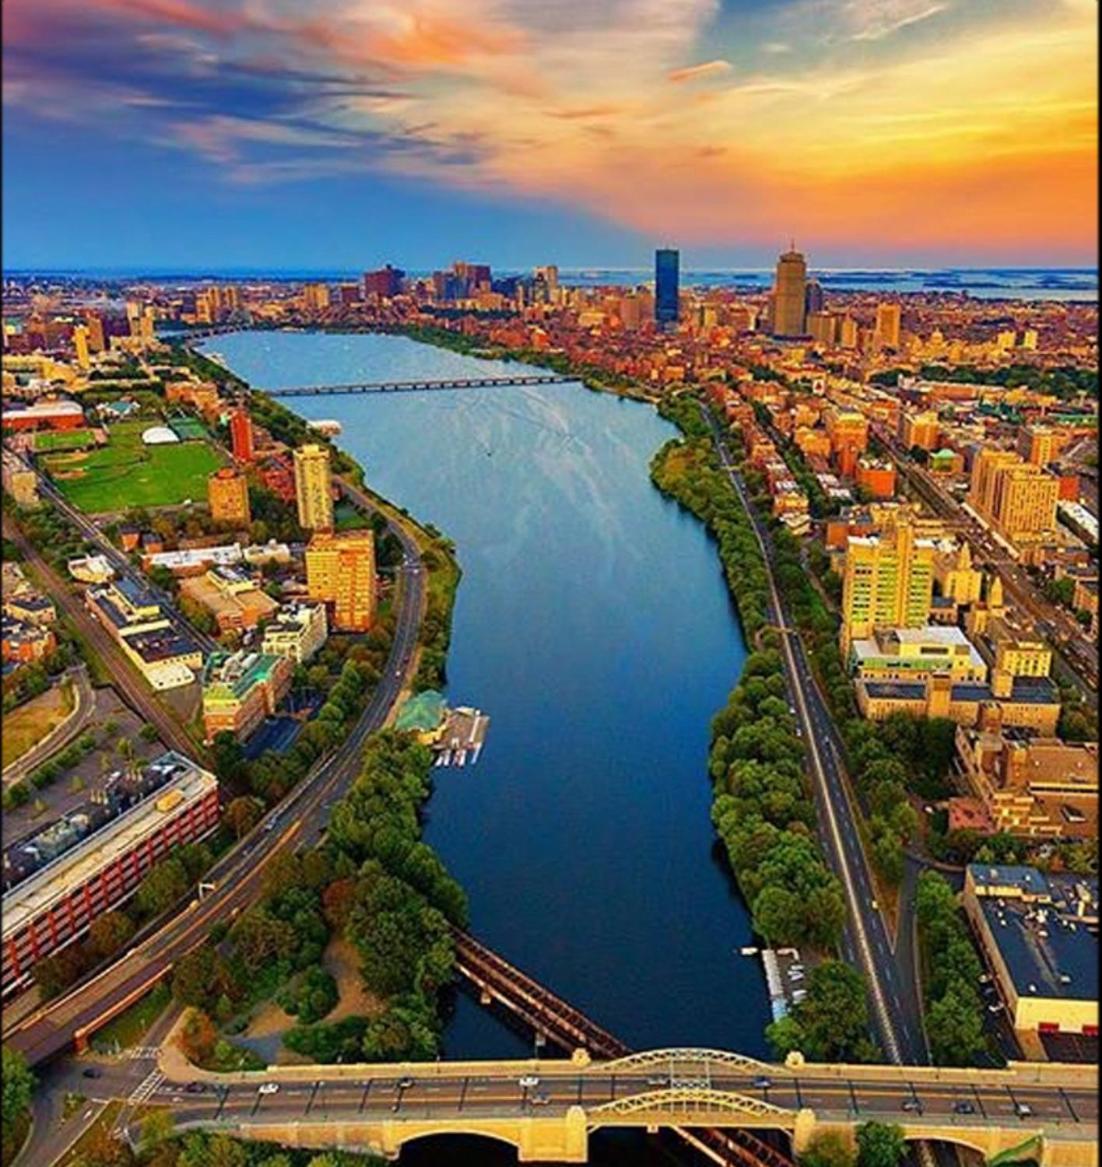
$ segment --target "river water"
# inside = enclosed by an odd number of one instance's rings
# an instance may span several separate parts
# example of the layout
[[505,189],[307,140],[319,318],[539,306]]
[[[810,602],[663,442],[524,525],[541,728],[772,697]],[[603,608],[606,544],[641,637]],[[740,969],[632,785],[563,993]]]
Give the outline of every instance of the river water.
[[[436,770],[425,835],[470,895],[471,932],[638,1049],[695,1044],[764,1055],[768,1000],[760,965],[737,952],[752,940],[748,913],[717,853],[710,821],[706,762],[709,720],[739,675],[746,651],[715,551],[700,524],[658,493],[648,479],[649,459],[676,431],[651,408],[565,384],[425,393],[296,398],[288,403],[306,418],[341,421],[340,444],[359,460],[372,487],[453,538],[463,570],[448,660],[448,700],[477,706],[492,717],[487,743],[476,767]],[[258,332],[219,336],[207,345],[258,389],[369,380],[485,375],[517,369],[389,336]],[[532,1046],[463,994],[444,1037],[447,1057],[526,1056]]]

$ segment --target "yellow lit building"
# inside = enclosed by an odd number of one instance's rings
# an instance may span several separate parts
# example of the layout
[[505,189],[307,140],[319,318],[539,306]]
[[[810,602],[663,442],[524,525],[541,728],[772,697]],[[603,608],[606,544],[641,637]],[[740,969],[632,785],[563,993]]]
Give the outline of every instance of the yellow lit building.
[[212,520],[248,526],[251,520],[248,491],[247,479],[244,473],[232,467],[222,467],[211,474],[208,478],[208,501]]
[[780,255],[776,268],[773,307],[773,335],[779,337],[798,337],[804,334],[805,326],[806,263],[803,255],[793,250]]
[[317,312],[326,310],[330,303],[330,293],[329,288],[325,283],[305,284],[302,294],[303,306],[306,311]]
[[882,303],[877,306],[875,319],[874,344],[878,347],[886,347],[898,350],[900,346],[901,332],[901,306],[896,303]]
[[982,591],[983,573],[972,565],[970,546],[965,540],[958,545],[952,544],[938,548],[935,558],[935,579],[941,595],[948,597],[961,606],[979,601]]
[[1035,543],[1052,535],[1056,525],[1056,508],[1059,497],[1060,481],[1043,471],[1039,465],[1024,461],[1017,452],[989,449],[980,451],[974,463],[968,501],[979,514],[990,522],[1008,539],[1015,544]]
[[853,640],[869,638],[877,628],[920,628],[928,623],[933,588],[935,545],[932,540],[918,538],[910,522],[902,522],[881,536],[850,537],[847,542],[843,576],[841,651],[846,657]]
[[330,454],[327,448],[314,444],[309,444],[296,448],[293,452],[295,487],[299,525],[308,530],[331,530],[333,526],[333,503],[331,485]]
[[997,644],[995,669],[1010,676],[1033,677],[1046,677],[1050,675],[1052,656],[1052,649],[1045,642],[1004,639]]
[[72,337],[77,365],[83,371],[88,371],[90,367],[89,332],[86,325],[76,325],[73,329]]
[[827,433],[830,438],[832,449],[836,452],[845,446],[859,452],[863,452],[868,446],[868,420],[863,414],[854,410],[846,410],[832,405],[824,411],[824,422]]
[[1018,433],[1017,450],[1023,459],[1038,466],[1045,466],[1055,460],[1063,444],[1061,437],[1055,430],[1046,426],[1025,426]]
[[904,412],[900,414],[899,425],[899,434],[902,445],[908,450],[916,446],[928,451],[934,450],[938,443],[940,427],[937,414],[932,411],[912,414]]
[[374,620],[376,595],[374,538],[371,530],[356,530],[342,533],[316,532],[306,549],[308,599],[333,605],[333,626],[337,631],[364,631],[370,628]]

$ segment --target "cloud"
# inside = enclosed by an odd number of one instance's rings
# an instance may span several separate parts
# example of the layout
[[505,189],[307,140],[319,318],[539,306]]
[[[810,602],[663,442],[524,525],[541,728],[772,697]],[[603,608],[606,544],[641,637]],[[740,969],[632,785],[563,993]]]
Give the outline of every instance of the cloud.
[[916,6],[908,0],[879,0],[871,5],[864,0],[853,6],[860,19],[860,26],[851,34],[854,41],[875,41],[884,39],[908,27],[922,22],[945,11],[948,7],[947,3],[923,3]]
[[715,59],[701,64],[673,70],[667,74],[667,80],[676,83],[681,83],[686,81],[726,74],[732,70],[731,62],[720,59]]

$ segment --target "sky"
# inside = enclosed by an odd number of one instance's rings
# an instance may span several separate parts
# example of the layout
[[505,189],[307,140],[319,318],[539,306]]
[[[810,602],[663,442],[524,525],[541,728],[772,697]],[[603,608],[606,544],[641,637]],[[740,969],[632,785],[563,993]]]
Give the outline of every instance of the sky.
[[4,0],[3,21],[3,256],[5,268],[367,268],[389,261],[415,271],[464,258],[511,270],[554,261],[565,267],[647,266],[654,246],[678,245],[684,266],[767,267],[792,239],[815,266],[1097,266],[1097,0]]

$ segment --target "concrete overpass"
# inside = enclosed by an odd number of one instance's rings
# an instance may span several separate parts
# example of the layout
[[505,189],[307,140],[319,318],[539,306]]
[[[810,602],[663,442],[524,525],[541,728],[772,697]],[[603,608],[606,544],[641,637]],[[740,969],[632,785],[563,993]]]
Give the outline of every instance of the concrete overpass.
[[1098,1167],[1096,1067],[1014,1062],[1007,1070],[887,1066],[838,1066],[804,1063],[798,1056],[785,1065],[767,1064],[727,1051],[684,1049],[646,1051],[611,1060],[593,1060],[581,1049],[571,1059],[270,1067],[267,1071],[219,1075],[196,1070],[185,1062],[169,1035],[159,1059],[159,1082],[147,1101],[172,1106],[178,1129],[205,1128],[290,1146],[368,1151],[394,1158],[406,1143],[436,1135],[479,1135],[515,1146],[520,1161],[586,1162],[590,1133],[610,1127],[669,1128],[681,1133],[726,1128],[785,1133],[797,1155],[821,1132],[833,1130],[852,1140],[859,1124],[871,1120],[900,1124],[909,1141],[945,1141],[978,1152],[988,1163],[1011,1162],[1010,1155],[1035,1157],[1041,1167]]

